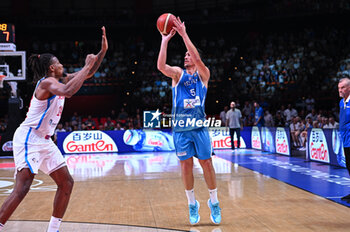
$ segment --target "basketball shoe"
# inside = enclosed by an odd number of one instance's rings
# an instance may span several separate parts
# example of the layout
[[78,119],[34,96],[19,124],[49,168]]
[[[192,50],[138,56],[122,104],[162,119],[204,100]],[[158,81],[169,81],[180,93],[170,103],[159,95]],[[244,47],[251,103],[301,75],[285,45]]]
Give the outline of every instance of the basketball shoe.
[[211,211],[210,216],[211,219],[214,224],[219,224],[221,221],[221,208],[219,206],[219,202],[218,202],[214,204],[211,203],[210,198],[208,201],[208,207],[209,207]]
[[200,220],[199,210],[200,206],[199,202],[196,199],[195,205],[191,204],[189,204],[189,219],[191,224],[194,225],[192,224],[197,224]]

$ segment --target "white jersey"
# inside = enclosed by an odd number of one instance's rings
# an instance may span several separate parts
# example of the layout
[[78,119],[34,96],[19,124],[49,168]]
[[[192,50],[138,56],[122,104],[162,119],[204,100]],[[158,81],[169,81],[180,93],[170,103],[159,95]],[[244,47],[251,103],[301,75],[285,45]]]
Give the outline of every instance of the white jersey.
[[55,95],[45,100],[38,100],[35,96],[35,92],[40,82],[45,79],[43,78],[38,81],[38,82],[34,91],[26,117],[26,118],[19,127],[29,127],[33,129],[39,135],[43,137],[49,137],[53,135],[57,125],[60,120],[63,109],[65,98],[64,96],[57,96]]

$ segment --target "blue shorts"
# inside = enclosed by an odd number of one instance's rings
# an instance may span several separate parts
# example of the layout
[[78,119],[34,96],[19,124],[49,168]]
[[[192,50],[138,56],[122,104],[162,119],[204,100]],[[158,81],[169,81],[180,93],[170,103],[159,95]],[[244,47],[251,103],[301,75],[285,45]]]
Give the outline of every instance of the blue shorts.
[[181,160],[185,160],[190,158],[194,156],[199,159],[204,160],[211,158],[213,150],[210,136],[209,135],[208,128],[205,127],[194,130],[179,132],[173,132],[174,141],[175,149],[177,157]]

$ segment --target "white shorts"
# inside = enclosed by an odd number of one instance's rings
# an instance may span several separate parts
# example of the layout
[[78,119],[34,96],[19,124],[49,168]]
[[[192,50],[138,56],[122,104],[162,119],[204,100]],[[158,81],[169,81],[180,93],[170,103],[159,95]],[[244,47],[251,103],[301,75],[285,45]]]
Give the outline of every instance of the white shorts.
[[19,127],[16,131],[14,135],[13,144],[13,154],[16,168],[15,175],[16,177],[16,173],[24,168],[29,168],[33,174],[38,174],[39,169],[45,173],[49,175],[54,171],[66,165],[65,159],[62,154],[58,148],[50,138],[46,139],[41,136],[39,136],[35,129],[27,127]]

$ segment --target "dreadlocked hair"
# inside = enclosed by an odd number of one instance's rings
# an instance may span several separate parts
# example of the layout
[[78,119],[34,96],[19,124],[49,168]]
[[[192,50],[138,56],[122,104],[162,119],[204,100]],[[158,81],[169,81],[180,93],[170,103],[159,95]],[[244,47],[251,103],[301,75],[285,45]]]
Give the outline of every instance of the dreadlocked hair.
[[38,80],[47,75],[47,72],[52,62],[53,55],[49,53],[45,53],[43,54],[32,54],[28,59],[28,63],[33,73],[33,83],[36,83]]

